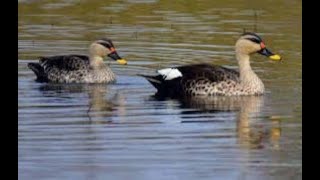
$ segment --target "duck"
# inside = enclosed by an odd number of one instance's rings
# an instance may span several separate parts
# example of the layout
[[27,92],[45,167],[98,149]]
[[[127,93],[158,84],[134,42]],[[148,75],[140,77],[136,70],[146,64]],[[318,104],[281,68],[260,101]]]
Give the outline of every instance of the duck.
[[106,65],[103,61],[106,56],[117,62],[122,65],[126,65],[127,61],[119,56],[111,39],[105,38],[101,38],[91,43],[89,47],[89,56],[83,55],[72,54],[68,55],[59,55],[47,57],[39,57],[39,63],[28,63],[28,67],[35,73],[36,77],[35,81],[39,82],[56,83],[111,83],[116,81],[116,77],[108,65]]
[[265,88],[262,81],[252,69],[250,63],[250,55],[257,53],[267,57],[275,61],[279,61],[282,59],[280,55],[272,53],[266,46],[262,38],[255,33],[251,32],[244,32],[238,39],[235,44],[235,56],[239,66],[238,70],[232,69],[217,65],[213,65],[205,63],[199,64],[184,65],[176,67],[173,67],[157,70],[157,75],[147,75],[139,74],[151,83],[157,90],[156,96],[184,97],[203,96],[228,96],[263,95],[265,92]]

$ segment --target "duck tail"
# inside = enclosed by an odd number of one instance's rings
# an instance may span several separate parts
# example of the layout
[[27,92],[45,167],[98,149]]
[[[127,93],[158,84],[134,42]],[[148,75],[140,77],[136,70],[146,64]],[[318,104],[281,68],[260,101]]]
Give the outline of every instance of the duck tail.
[[34,72],[37,77],[36,81],[41,82],[47,82],[48,80],[45,72],[43,67],[38,63],[28,63],[28,68],[32,70]]
[[176,97],[180,97],[182,93],[180,90],[180,87],[178,82],[176,80],[178,79],[170,80],[164,80],[162,75],[153,76],[138,74],[138,76],[141,76],[148,80],[157,90],[156,94],[154,95],[157,97],[163,98],[166,97],[172,97],[172,98]]
[[146,75],[138,74],[136,75],[141,76],[143,77],[151,83],[157,90],[161,90],[163,85],[163,79],[161,75],[156,76],[152,76]]

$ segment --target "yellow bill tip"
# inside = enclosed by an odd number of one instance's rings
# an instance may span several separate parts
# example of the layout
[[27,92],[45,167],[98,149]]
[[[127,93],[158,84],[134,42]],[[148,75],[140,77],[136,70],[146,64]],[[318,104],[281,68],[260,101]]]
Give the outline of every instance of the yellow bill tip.
[[128,62],[124,59],[118,59],[117,62],[122,65],[126,65],[127,63]]
[[272,60],[278,61],[281,60],[281,56],[276,54],[268,57]]

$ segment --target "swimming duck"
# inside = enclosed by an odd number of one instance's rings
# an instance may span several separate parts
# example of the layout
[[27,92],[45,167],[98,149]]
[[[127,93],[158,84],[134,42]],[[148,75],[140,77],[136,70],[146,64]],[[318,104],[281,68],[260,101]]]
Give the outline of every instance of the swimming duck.
[[240,36],[235,45],[236,58],[239,66],[239,71],[215,65],[201,64],[189,65],[162,69],[157,71],[158,75],[154,76],[144,75],[140,75],[147,79],[157,90],[156,95],[175,97],[184,96],[196,96],[200,95],[209,96],[216,95],[229,96],[252,95],[260,95],[264,94],[265,90],[263,82],[261,80],[251,68],[250,63],[250,54],[257,53],[268,57],[272,60],[278,61],[282,58],[278,55],[274,54],[266,48],[265,44],[261,38],[256,33],[246,32]]
[[41,82],[68,83],[108,83],[116,81],[115,75],[112,71],[103,61],[104,57],[107,56],[116,61],[120,64],[127,64],[126,60],[121,58],[118,54],[111,40],[106,38],[102,38],[92,43],[89,48],[89,56],[81,55],[65,55],[46,57],[40,57],[39,63],[28,63],[28,67],[35,73],[37,77],[36,81]]

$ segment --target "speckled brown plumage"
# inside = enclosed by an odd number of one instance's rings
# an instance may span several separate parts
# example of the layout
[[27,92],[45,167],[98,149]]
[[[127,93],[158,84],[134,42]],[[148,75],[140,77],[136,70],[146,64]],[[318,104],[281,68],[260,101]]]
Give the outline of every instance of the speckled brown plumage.
[[277,60],[281,60],[280,56],[276,55],[276,56],[267,49],[266,48],[261,38],[253,33],[244,33],[236,43],[236,56],[239,66],[239,71],[215,65],[203,64],[199,64],[175,67],[173,68],[168,68],[158,71],[159,75],[155,76],[140,75],[147,79],[157,90],[157,95],[176,97],[187,96],[213,96],[217,95],[230,96],[253,95],[262,95],[264,92],[264,85],[260,79],[251,68],[250,63],[250,54],[257,52],[266,56],[274,56]]
[[105,38],[95,42],[91,44],[89,51],[90,56],[80,55],[66,55],[47,57],[40,57],[39,63],[29,63],[28,66],[36,75],[37,77],[36,81],[41,82],[68,83],[110,83],[116,81],[116,76],[112,71],[103,61],[103,57],[107,55],[111,57],[114,61],[115,60],[121,59],[115,50],[111,40]]
[[[40,68],[42,68],[42,73],[38,73],[37,81],[44,82],[69,83],[107,83],[115,81],[115,75],[107,65],[101,64],[99,68],[94,68],[90,66],[89,57],[85,56],[77,55],[65,55],[67,56],[62,56],[44,57],[40,58],[38,66]],[[36,63],[30,63],[28,66],[33,69]]]

